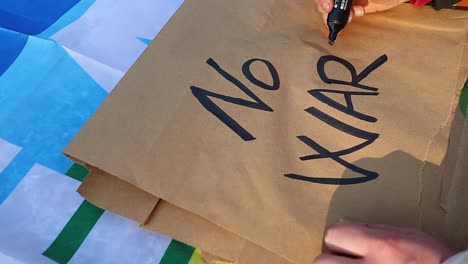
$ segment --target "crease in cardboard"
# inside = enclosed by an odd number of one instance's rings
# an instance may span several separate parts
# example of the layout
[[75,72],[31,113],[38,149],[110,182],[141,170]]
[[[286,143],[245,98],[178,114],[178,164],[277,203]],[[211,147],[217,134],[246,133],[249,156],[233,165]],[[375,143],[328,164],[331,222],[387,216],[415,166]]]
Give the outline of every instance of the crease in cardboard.
[[158,199],[155,206],[154,207],[151,212],[147,217],[146,220],[139,225],[141,228],[149,223],[154,216],[155,214],[156,216],[156,211],[159,204],[160,206],[161,199]]
[[[247,241],[248,240],[244,239],[240,248],[240,252],[243,252],[245,248]],[[241,255],[239,255],[235,261],[235,263],[240,263],[241,259]]]

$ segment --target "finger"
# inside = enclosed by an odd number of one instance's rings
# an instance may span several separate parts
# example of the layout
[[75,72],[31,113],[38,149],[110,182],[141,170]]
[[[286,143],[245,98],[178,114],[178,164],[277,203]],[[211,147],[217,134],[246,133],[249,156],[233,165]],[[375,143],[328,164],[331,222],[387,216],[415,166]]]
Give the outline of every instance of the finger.
[[348,18],[348,23],[351,23],[353,19],[354,15],[354,10],[353,12],[352,8],[350,14]]
[[327,19],[328,15],[329,14],[326,13],[322,14],[323,18],[323,19],[325,26],[329,26],[327,24]]
[[317,6],[319,10],[319,12],[328,14],[331,11],[332,7],[332,0],[316,0]]
[[421,233],[421,231],[417,229],[413,228],[401,227],[391,225],[383,224],[373,224],[358,222],[353,222],[354,224],[363,226],[372,229],[378,230],[387,231],[391,234],[403,234],[401,235],[408,234],[416,234]]
[[371,235],[372,231],[367,227],[362,225],[349,222],[341,222],[334,225],[327,230],[325,237],[325,243],[328,248],[334,252],[346,254],[361,257],[365,256],[369,251],[372,245],[373,236]]
[[360,264],[364,263],[362,259],[356,259],[340,256],[324,253],[315,259],[314,264]]
[[355,16],[358,17],[362,17],[365,13],[364,7],[362,6],[356,5],[355,4],[352,8],[353,11]]
[[401,4],[405,2],[405,0],[386,0],[382,1],[374,0],[372,2],[372,4],[357,4],[365,7],[365,13],[371,13],[375,12],[384,11]]

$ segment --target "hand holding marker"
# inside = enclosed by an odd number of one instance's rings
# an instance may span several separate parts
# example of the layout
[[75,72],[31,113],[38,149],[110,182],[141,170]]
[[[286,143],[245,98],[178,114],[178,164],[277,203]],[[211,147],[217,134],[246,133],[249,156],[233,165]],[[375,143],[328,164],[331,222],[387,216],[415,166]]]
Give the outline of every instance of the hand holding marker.
[[[363,16],[364,14],[387,10],[408,1],[406,0],[335,0],[316,0],[318,10],[323,15],[325,23],[329,28],[330,33],[329,38],[329,43],[333,45],[339,32],[350,22],[355,18]],[[410,0],[414,2],[418,0]]]
[[338,34],[346,25],[350,17],[352,2],[352,0],[334,0],[334,4],[332,10],[328,15],[327,20],[327,25],[329,29],[329,45],[333,45],[336,39]]

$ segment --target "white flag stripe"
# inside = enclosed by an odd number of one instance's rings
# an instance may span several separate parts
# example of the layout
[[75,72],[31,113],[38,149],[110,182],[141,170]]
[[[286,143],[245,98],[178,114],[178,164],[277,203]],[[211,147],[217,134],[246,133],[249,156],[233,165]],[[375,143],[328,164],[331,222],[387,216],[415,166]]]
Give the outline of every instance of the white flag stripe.
[[16,188],[4,202],[0,207],[0,251],[5,255],[14,257],[17,261],[27,263],[56,263],[42,255],[42,254],[52,243],[83,201],[83,199],[76,191],[80,183],[76,180],[45,167],[38,164],[35,164]]
[[5,255],[0,252],[0,263],[5,264],[26,264],[23,262],[21,262],[16,259],[9,256]]
[[[77,20],[51,37],[63,46],[75,52],[91,58],[96,61],[122,72],[126,72],[147,46],[139,40],[138,37],[153,39],[177,9],[182,4],[183,0],[141,0],[137,1],[123,0],[96,0],[85,13]],[[88,72],[92,71],[92,68],[84,68]],[[84,63],[83,67],[90,66]],[[97,74],[91,74],[94,78]]]
[[167,248],[171,241],[170,238],[143,230],[137,223],[106,211],[98,221],[83,243],[69,263],[79,264],[82,263],[95,263],[104,264],[127,263],[150,264],[155,264],[159,263]]
[[67,52],[96,82],[109,93],[112,91],[112,90],[124,75],[125,73],[117,70],[81,54],[67,48],[64,48]]
[[0,173],[5,169],[14,158],[21,150],[21,148],[6,141],[0,138]]

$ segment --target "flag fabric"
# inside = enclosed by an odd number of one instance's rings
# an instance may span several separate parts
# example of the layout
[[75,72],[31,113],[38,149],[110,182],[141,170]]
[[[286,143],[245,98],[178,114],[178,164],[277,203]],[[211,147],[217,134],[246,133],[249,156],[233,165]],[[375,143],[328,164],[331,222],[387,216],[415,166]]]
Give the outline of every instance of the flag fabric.
[[142,0],[138,1],[122,0],[5,0],[0,3],[0,124],[0,263],[150,263],[199,264],[201,260],[194,248],[166,237],[140,229],[136,223],[101,209],[84,200],[75,190],[88,172],[85,168],[73,163],[62,154],[62,150],[84,124],[181,4],[183,0]]

